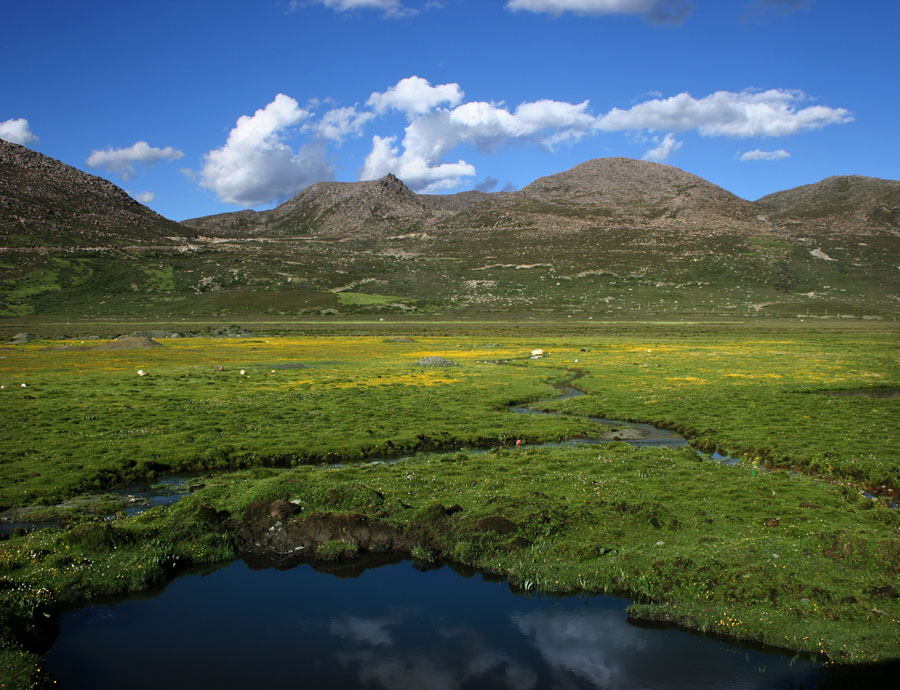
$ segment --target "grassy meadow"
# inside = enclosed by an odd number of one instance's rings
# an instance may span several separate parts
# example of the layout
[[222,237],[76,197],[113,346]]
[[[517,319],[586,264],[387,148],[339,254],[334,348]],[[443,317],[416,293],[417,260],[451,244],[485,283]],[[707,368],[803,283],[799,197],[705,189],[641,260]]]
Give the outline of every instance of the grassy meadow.
[[[372,334],[365,326],[259,337],[163,339],[152,349],[102,349],[103,340],[41,341],[0,346],[0,509],[22,521],[57,520],[58,526],[13,535],[0,543],[0,674],[26,687],[50,683],[39,655],[58,610],[100,596],[138,591],[163,583],[185,566],[227,561],[242,549],[237,528],[252,506],[284,499],[299,508],[292,521],[331,516],[376,521],[397,533],[417,560],[453,560],[501,576],[523,592],[618,592],[634,598],[631,616],[793,650],[834,664],[900,659],[900,513],[889,505],[900,486],[900,397],[885,397],[900,385],[900,349],[896,331],[887,326],[845,329],[633,326],[623,330],[595,324],[558,329],[456,328]],[[680,430],[694,448],[638,448],[622,443],[516,448],[516,439],[528,444],[604,434],[608,430],[589,416],[653,423]],[[109,490],[137,480],[153,480],[174,473],[192,473],[190,494],[176,504],[127,518]],[[348,557],[364,546],[346,537],[318,545],[321,559]],[[555,384],[568,381],[587,395],[561,401]],[[510,403],[559,412],[554,415],[513,415]],[[417,362],[428,355],[451,359],[457,366],[423,367]],[[716,450],[738,461],[733,466],[706,458],[696,452]],[[539,360],[528,357],[534,347],[549,353]],[[400,457],[401,462],[372,464],[368,460]]]

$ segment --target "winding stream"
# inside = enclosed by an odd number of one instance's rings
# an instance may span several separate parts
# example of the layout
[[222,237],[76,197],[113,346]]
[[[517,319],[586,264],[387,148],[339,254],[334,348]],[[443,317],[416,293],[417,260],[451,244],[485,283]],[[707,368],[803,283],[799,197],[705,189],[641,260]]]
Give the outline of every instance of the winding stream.
[[[619,441],[642,447],[657,447],[678,448],[687,445],[688,441],[675,431],[660,428],[651,424],[628,422],[595,417],[586,417],[591,421],[622,431],[621,435],[614,434],[610,437],[579,437],[563,441],[526,444],[522,447],[529,448],[569,446],[581,444],[604,444]],[[187,483],[198,474],[175,474],[159,479],[153,485],[143,482],[112,489],[106,494],[122,499],[124,512],[128,515],[134,515],[159,505],[169,505],[178,501],[189,492]],[[0,535],[8,535],[17,530],[29,530],[58,526],[58,522],[28,522],[0,517]],[[549,412],[522,406],[513,405],[508,408],[511,413],[522,414],[564,416],[564,413]],[[562,394],[552,400],[558,401],[585,395],[582,391],[566,384],[561,384]],[[408,455],[391,457],[371,457],[363,461],[371,464],[400,462],[415,456]],[[488,452],[483,449],[464,449],[471,453]],[[714,454],[712,458],[722,461],[723,457]],[[447,451],[433,451],[440,454]],[[344,463],[334,463],[338,467]]]

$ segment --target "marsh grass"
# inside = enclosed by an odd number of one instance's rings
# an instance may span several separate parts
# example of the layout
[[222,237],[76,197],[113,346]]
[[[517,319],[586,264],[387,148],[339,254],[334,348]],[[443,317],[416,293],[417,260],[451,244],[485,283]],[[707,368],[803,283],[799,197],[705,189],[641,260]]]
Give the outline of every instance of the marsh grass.
[[[837,663],[897,659],[900,648],[900,513],[861,493],[868,486],[898,487],[898,399],[818,395],[818,391],[898,386],[900,371],[896,334],[884,331],[804,332],[653,330],[558,334],[545,337],[456,333],[451,338],[419,333],[412,343],[345,334],[270,338],[165,340],[162,349],[103,352],[58,341],[6,347],[0,366],[0,505],[28,509],[30,516],[65,517],[64,525],[0,541],[0,669],[24,687],[49,682],[35,653],[45,625],[63,606],[160,585],[185,566],[232,559],[237,551],[234,523],[252,501],[291,500],[302,507],[299,519],[314,512],[356,514],[388,524],[416,544],[414,557],[459,562],[505,579],[522,592],[619,592],[633,597],[632,616],[777,646]],[[515,440],[538,441],[598,434],[585,415],[653,422],[681,430],[698,448],[719,449],[742,461],[732,468],[702,458],[693,450],[638,449],[622,444],[515,450]],[[97,490],[186,469],[203,470],[182,502],[111,522],[95,517],[106,505]],[[566,413],[556,416],[510,415],[507,405],[527,402]],[[559,402],[551,384],[569,379],[588,394]],[[323,557],[349,558],[359,546],[344,541],[320,546]],[[451,369],[422,369],[413,363],[433,354],[461,364]],[[352,463],[381,456],[412,455],[397,464]],[[534,346],[551,353],[543,360],[527,359]],[[487,453],[459,451],[466,446],[494,447]],[[88,496],[94,498],[57,505],[58,500]],[[342,461],[341,468],[314,463]]]

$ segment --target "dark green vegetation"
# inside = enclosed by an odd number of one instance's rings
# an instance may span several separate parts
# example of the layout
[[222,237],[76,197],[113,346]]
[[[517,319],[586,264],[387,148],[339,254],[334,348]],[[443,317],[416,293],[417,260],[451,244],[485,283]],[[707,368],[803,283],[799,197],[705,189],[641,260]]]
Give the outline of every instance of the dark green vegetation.
[[[897,237],[883,236],[815,240],[762,233],[755,235],[686,236],[659,231],[652,238],[633,226],[614,228],[599,227],[563,237],[521,236],[513,230],[489,228],[425,236],[413,234],[397,239],[349,238],[343,241],[311,239],[273,239],[262,242],[194,242],[189,251],[107,249],[101,252],[67,251],[63,254],[0,250],[0,315],[108,319],[124,314],[147,319],[266,316],[272,318],[342,314],[508,315],[522,318],[556,312],[579,318],[737,317],[758,316],[833,318],[852,315],[893,319],[897,286]],[[819,248],[835,262],[815,257],[810,252]]]
[[[162,340],[163,348],[97,351],[93,341],[48,341],[3,347],[0,361],[0,496],[5,507],[29,507],[28,520],[62,519],[61,526],[12,537],[0,545],[1,673],[24,686],[39,674],[41,645],[59,608],[103,595],[141,590],[164,582],[181,568],[250,553],[278,563],[299,544],[322,559],[343,559],[368,550],[401,550],[423,560],[449,559],[500,575],[525,592],[622,592],[635,598],[633,616],[783,647],[837,662],[896,659],[900,648],[900,514],[882,498],[863,496],[863,488],[898,488],[897,439],[900,399],[887,393],[900,385],[897,331],[884,327],[833,329],[744,327],[590,326],[585,323],[548,325],[541,338],[516,324],[484,326],[370,325],[377,335],[336,334]],[[532,441],[604,432],[581,414],[656,422],[681,429],[699,448],[719,448],[742,461],[732,468],[701,458],[693,450],[637,449],[622,444],[514,450],[515,438]],[[182,469],[200,469],[191,493],[176,505],[105,523],[96,514],[122,508],[101,489]],[[353,460],[445,448],[443,455],[419,455],[392,465],[351,464]],[[515,415],[505,409],[511,402],[564,411],[562,416]],[[586,395],[557,403],[550,383],[569,380]],[[415,364],[429,354],[451,359],[460,366],[430,369]],[[498,447],[485,454],[453,449],[472,445]],[[527,359],[538,346],[551,354],[542,360]],[[344,468],[304,464],[350,460]]]

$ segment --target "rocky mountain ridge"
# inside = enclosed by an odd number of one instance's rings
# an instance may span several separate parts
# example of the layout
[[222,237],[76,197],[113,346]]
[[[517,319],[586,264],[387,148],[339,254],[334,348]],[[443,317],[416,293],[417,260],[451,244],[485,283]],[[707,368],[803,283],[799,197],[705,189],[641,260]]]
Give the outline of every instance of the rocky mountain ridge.
[[134,244],[179,244],[186,233],[184,227],[159,215],[130,197],[126,192],[107,180],[84,172],[22,146],[0,139],[0,246],[118,246]]

